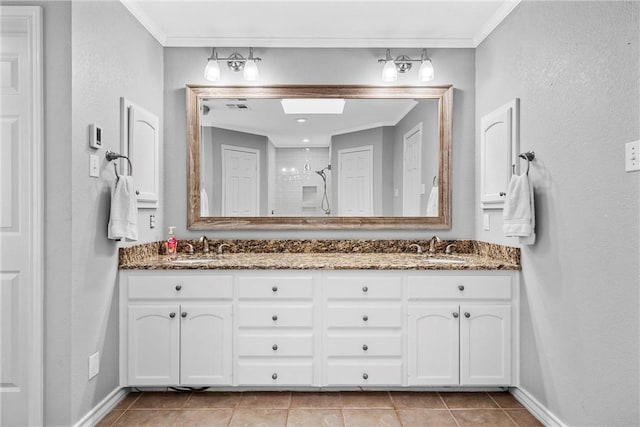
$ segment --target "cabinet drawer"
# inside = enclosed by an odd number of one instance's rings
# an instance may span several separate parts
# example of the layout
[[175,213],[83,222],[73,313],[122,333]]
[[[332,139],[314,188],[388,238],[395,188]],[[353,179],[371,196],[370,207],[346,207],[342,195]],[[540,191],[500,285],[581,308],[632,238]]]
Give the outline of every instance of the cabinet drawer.
[[354,298],[369,299],[400,299],[402,296],[402,282],[400,278],[390,277],[331,277],[326,280],[326,296],[330,299],[350,299]]
[[283,299],[313,299],[313,278],[309,276],[283,277],[274,277],[262,276],[260,277],[238,277],[238,295],[239,299],[260,299],[267,298],[272,300]]
[[374,385],[378,386],[387,385],[402,385],[402,361],[379,362],[371,363],[367,361],[355,361],[353,362],[329,362],[327,369],[327,381],[329,386],[338,385],[361,385],[359,386]]
[[371,356],[387,356],[391,357],[395,356],[402,357],[402,341],[400,333],[386,334],[366,335],[360,334],[356,335],[334,334],[329,334],[325,341],[325,353],[330,357],[336,356],[343,357],[356,356],[360,357]]
[[237,353],[239,357],[270,356],[279,356],[283,357],[296,356],[313,356],[313,350],[314,346],[312,333],[302,334],[270,334],[241,333],[238,337],[238,346]]
[[229,299],[233,297],[233,276],[174,276],[161,275],[157,276],[130,276],[128,279],[128,299],[142,299],[153,298],[157,299],[196,298]]
[[464,299],[468,298],[477,299],[511,299],[512,295],[511,286],[511,276],[436,276],[432,277],[408,277],[408,299]]
[[314,375],[312,362],[300,362],[292,363],[288,362],[284,363],[262,363],[240,362],[238,365],[237,379],[238,385],[272,385],[276,386],[283,385],[313,385]]
[[313,326],[313,316],[314,312],[312,304],[296,305],[266,305],[240,304],[238,311],[238,326],[241,328],[258,328],[271,327],[276,328],[281,327],[302,328],[300,327],[308,328]]
[[346,328],[361,327],[365,328],[388,327],[401,327],[401,307],[399,303],[395,303],[382,306],[373,306],[369,304],[353,305],[329,305],[327,312],[327,326],[331,328]]

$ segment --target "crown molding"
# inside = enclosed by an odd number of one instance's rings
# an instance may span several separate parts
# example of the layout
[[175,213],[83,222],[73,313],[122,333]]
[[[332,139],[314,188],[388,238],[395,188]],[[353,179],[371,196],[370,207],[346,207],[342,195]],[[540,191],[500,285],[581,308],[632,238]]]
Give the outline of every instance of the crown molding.
[[522,0],[505,0],[503,4],[500,7],[482,27],[476,34],[473,39],[473,47],[475,48],[479,46],[495,29],[518,5]]
[[151,18],[139,7],[135,1],[131,0],[119,0],[124,6],[139,22],[163,47],[167,46],[166,44],[167,36]]

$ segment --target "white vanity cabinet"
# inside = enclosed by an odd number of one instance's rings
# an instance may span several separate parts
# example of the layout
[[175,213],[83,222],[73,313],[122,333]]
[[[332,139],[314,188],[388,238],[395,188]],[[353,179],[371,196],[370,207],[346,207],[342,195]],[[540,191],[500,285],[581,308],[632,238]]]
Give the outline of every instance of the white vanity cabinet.
[[233,386],[258,389],[384,387],[395,388],[410,387],[517,386],[518,334],[518,271],[427,271],[405,270],[382,271],[286,270],[125,270],[120,273],[120,329],[121,385],[126,386]]
[[176,274],[155,272],[151,274],[127,272],[122,273],[120,287],[121,309],[120,317],[121,371],[121,382],[129,386],[206,385],[232,385],[232,315],[233,277],[228,275]]
[[474,276],[461,275],[437,276],[408,276],[408,341],[409,385],[460,385],[505,386],[512,385],[514,349],[513,306],[514,288],[511,275],[496,275]]

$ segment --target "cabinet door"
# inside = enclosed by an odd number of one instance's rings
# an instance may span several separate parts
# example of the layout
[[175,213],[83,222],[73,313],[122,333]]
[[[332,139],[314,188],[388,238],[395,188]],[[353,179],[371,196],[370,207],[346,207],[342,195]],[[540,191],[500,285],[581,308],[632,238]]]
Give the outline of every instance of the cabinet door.
[[230,385],[232,381],[232,305],[217,306],[211,305],[198,305],[182,304],[181,309],[181,334],[180,383],[184,385],[208,385],[219,384]]
[[180,319],[178,305],[130,305],[128,311],[128,384],[133,386],[140,385],[174,385],[179,383],[179,371]]
[[461,385],[510,385],[511,379],[511,350],[512,344],[511,307],[507,305],[462,305],[460,311],[460,357]]
[[458,304],[419,305],[409,304],[408,343],[408,381],[409,385],[457,385],[459,381],[459,309]]

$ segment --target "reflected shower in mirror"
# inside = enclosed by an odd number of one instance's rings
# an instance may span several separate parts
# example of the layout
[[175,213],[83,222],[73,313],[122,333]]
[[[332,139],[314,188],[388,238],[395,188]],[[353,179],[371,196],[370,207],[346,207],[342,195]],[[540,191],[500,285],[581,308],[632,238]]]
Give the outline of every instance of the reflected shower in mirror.
[[438,216],[439,125],[439,99],[364,99],[202,98],[199,111],[200,137],[200,216],[205,217],[401,217]]

